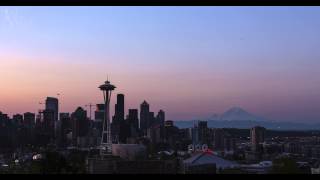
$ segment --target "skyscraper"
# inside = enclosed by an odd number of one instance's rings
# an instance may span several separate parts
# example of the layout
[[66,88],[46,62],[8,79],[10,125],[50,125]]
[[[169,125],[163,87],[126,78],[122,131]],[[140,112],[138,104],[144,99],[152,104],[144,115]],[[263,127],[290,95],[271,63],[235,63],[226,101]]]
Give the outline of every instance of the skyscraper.
[[121,121],[125,120],[124,119],[124,95],[122,94],[118,94],[117,97],[117,102],[115,106],[115,120],[120,122]]
[[0,126],[2,126],[3,120],[2,114],[3,116],[3,114],[0,110]]
[[199,142],[199,131],[198,126],[193,126],[195,127],[190,128],[191,134],[191,140],[193,145],[197,145]]
[[105,109],[105,105],[103,104],[98,104],[96,105],[95,116],[95,120],[98,121],[103,121],[104,117]]
[[56,122],[58,119],[59,108],[58,99],[53,97],[47,97],[46,101],[46,105],[45,109],[48,110],[49,110],[53,111],[54,115],[54,121]]
[[174,127],[174,122],[172,120],[169,120],[165,121],[165,127]]
[[145,135],[146,133],[146,131],[148,127],[148,120],[150,115],[149,112],[150,112],[149,109],[149,105],[146,101],[142,101],[144,102],[140,105],[140,128],[143,134]]
[[103,104],[98,104],[96,105],[95,116],[94,127],[100,132],[98,133],[102,133],[102,128],[104,119],[105,111],[105,105]]
[[165,138],[164,130],[165,118],[165,112],[162,110],[160,110],[157,115],[156,118],[156,122],[160,127],[160,138],[163,139]]
[[138,109],[129,109],[128,116],[128,120],[131,125],[132,123],[132,125],[137,131],[139,128],[139,124],[138,113]]
[[147,122],[147,128],[151,127],[155,122],[154,112],[149,112],[149,114]]
[[112,141],[115,143],[124,142],[125,140],[125,131],[124,112],[124,95],[122,94],[118,94],[117,97],[117,102],[115,105],[115,114],[114,114],[111,128],[112,130]]
[[265,140],[265,133],[266,129],[263,127],[258,126],[251,128],[250,135],[251,133],[251,148],[253,152],[261,152],[262,148],[260,147],[262,147],[261,142],[262,144]]
[[225,150],[224,149],[225,142],[224,144],[225,138],[225,133],[223,129],[215,129],[214,132],[214,144],[213,142],[214,146],[213,145],[214,149],[214,150],[221,151]]
[[200,143],[204,144],[208,144],[208,130],[207,121],[199,121],[198,124],[199,135],[199,139]]
[[169,144],[169,146],[173,147],[176,146],[177,139],[179,138],[179,130],[175,125],[174,127],[174,122],[172,120],[168,120],[166,121],[165,122],[165,126],[164,135],[165,133],[164,141]]
[[130,137],[136,137],[138,135],[139,129],[139,124],[138,113],[138,109],[129,109],[129,111],[127,119],[129,125],[130,131]]
[[13,119],[14,123],[18,125],[22,125],[23,121],[23,116],[20,114],[15,114],[14,116],[13,114]]
[[157,115],[156,120],[157,118],[157,123],[161,125],[162,126],[164,126],[165,118],[165,112],[162,110],[160,110]]
[[61,113],[59,114],[60,118],[59,116],[60,126],[60,133],[58,143],[60,146],[64,147],[68,145],[67,140],[67,134],[71,132],[72,130],[72,125],[69,113]]
[[45,136],[45,142],[43,143],[48,143],[54,139],[55,135],[55,112],[53,110],[49,109],[45,109],[42,113],[43,113],[43,119],[41,123],[42,134]]
[[153,124],[155,125],[151,125],[147,130],[147,136],[151,141],[151,142],[156,144],[160,142],[161,140],[161,128],[159,124]]
[[34,125],[35,123],[35,115],[34,113],[26,112],[25,114],[24,112],[24,117],[23,124],[29,127]]
[[89,121],[87,117],[87,111],[80,107],[78,107],[75,112],[71,114],[71,118],[73,125],[72,131],[73,137],[74,141],[75,140],[79,137],[83,137],[87,135],[89,128]]

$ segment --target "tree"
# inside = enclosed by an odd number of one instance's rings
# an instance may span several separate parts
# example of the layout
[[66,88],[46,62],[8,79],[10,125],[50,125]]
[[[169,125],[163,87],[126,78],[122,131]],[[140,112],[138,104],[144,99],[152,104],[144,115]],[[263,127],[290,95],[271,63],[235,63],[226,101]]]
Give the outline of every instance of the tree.
[[66,159],[61,155],[57,152],[47,152],[45,153],[45,157],[42,161],[42,173],[47,174],[60,174],[62,171],[62,169],[66,168],[67,164]]
[[286,157],[281,157],[283,158],[275,159],[273,162],[273,166],[271,172],[271,173],[278,174],[301,174],[304,172],[300,169],[299,169],[298,165],[293,159]]

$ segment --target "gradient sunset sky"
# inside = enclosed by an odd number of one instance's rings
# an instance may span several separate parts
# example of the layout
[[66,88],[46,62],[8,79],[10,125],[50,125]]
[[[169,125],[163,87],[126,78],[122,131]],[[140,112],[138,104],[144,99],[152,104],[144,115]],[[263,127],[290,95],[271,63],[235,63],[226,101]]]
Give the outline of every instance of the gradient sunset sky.
[[[112,83],[117,86],[115,93],[125,93],[126,108],[138,108],[143,99],[150,103],[152,111],[165,110],[168,119],[179,120],[186,120],[210,117],[213,113],[221,113],[234,106],[239,106],[250,112],[270,119],[282,121],[320,122],[320,7],[0,7],[0,111],[10,114],[28,112],[34,112],[43,107],[39,102],[43,102],[47,96],[55,96],[60,93],[61,111],[73,112],[78,107],[90,103],[102,103],[102,94],[97,87],[106,80],[108,74]],[[114,106],[115,95],[113,96],[112,107]]]

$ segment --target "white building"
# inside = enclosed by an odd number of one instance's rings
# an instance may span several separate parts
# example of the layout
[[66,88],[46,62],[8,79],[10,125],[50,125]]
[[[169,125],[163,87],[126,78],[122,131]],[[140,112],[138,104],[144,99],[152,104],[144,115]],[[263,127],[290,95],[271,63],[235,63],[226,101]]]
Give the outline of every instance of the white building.
[[184,164],[185,170],[188,170],[189,167],[196,166],[204,165],[215,164],[217,171],[218,171],[221,169],[226,169],[239,167],[239,164],[235,162],[227,160],[215,155],[211,152],[201,152],[195,154],[191,157],[185,160],[184,159]]

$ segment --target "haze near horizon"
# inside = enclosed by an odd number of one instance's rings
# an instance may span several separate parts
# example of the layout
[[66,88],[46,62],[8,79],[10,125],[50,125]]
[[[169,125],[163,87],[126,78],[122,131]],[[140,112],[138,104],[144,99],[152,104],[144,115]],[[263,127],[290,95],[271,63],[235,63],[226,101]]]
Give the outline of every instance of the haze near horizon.
[[125,94],[126,109],[139,107],[144,99],[149,103],[152,111],[165,110],[168,119],[179,120],[189,120],[209,117],[216,113],[222,113],[232,107],[237,106],[262,117],[282,121],[307,122],[320,122],[320,80],[319,71],[320,23],[320,7],[111,7],[0,7],[0,58],[1,70],[0,111],[11,114],[37,111],[46,97],[60,95],[61,112],[72,112],[78,107],[90,103],[102,103],[102,95],[98,88],[106,79],[107,75],[117,88],[113,95],[111,103],[114,107],[116,92]]

